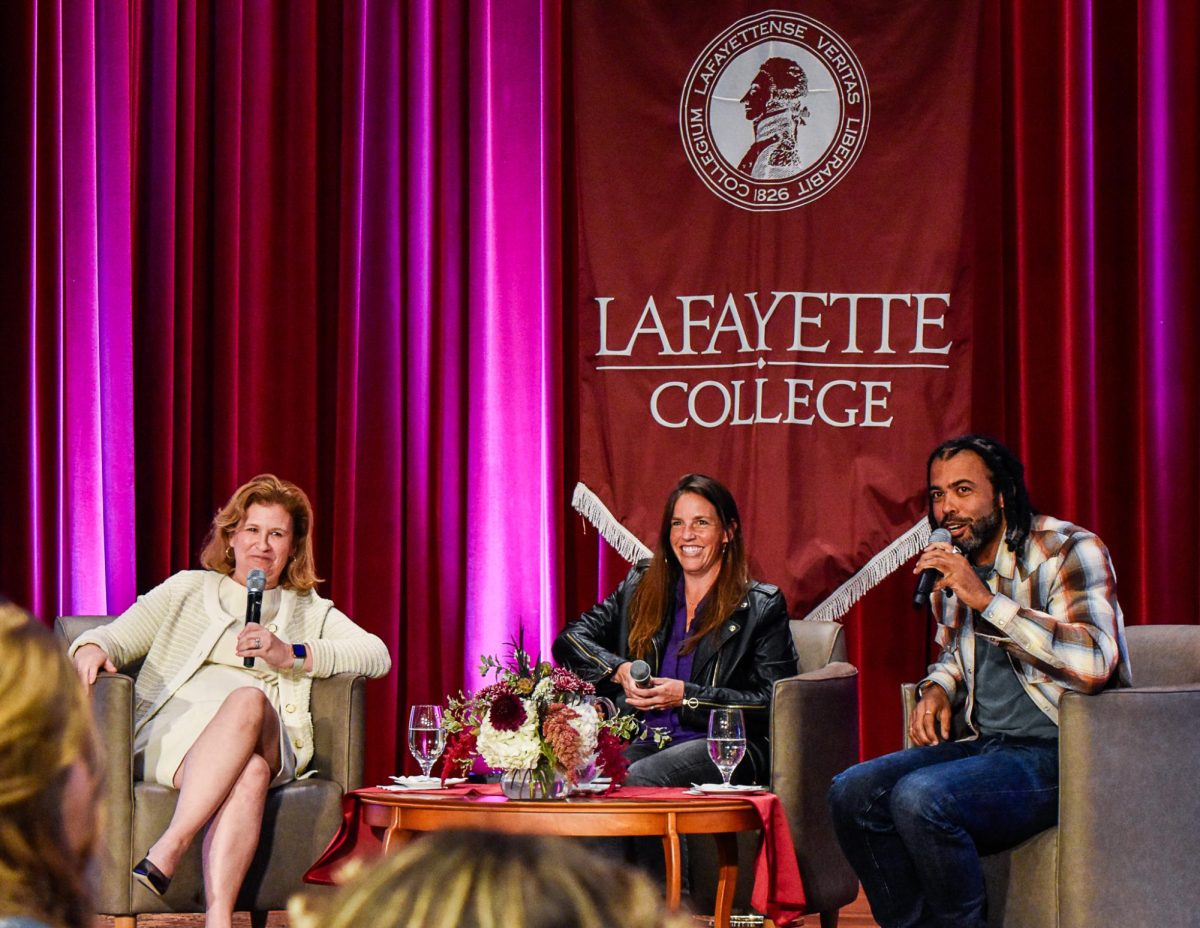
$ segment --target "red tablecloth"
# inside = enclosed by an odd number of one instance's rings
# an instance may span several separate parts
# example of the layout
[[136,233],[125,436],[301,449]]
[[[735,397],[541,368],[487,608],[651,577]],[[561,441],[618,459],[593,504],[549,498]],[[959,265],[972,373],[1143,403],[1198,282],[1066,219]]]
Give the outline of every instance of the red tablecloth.
[[[755,879],[751,902],[756,910],[766,915],[779,926],[787,925],[799,918],[805,911],[805,897],[789,826],[784,810],[777,796],[771,793],[735,797],[754,805],[762,822],[763,838],[756,860]],[[343,821],[341,827],[317,862],[305,874],[305,882],[331,884],[338,866],[351,857],[376,852],[379,846],[369,829],[360,829],[360,797],[387,793],[376,789],[364,789],[348,793],[343,800]],[[683,799],[696,798],[681,788],[658,788],[630,786],[621,788],[615,795],[628,800]],[[482,803],[505,802],[498,785],[466,785],[438,791],[439,795],[478,800]]]

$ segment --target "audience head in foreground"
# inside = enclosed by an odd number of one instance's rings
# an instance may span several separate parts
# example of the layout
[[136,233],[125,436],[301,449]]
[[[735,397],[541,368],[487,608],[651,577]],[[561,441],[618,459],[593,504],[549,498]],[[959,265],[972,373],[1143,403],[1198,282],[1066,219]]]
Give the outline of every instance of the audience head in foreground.
[[51,633],[15,605],[0,601],[0,764],[0,924],[13,917],[62,928],[82,928],[93,921],[84,876],[96,830],[96,814],[93,800],[98,764],[86,694],[72,666]]
[[688,919],[667,913],[660,895],[647,878],[635,871],[591,854],[580,843],[563,838],[505,834],[479,831],[447,831],[425,835],[346,884],[316,916],[292,920],[300,928],[470,928],[612,928],[685,928]]

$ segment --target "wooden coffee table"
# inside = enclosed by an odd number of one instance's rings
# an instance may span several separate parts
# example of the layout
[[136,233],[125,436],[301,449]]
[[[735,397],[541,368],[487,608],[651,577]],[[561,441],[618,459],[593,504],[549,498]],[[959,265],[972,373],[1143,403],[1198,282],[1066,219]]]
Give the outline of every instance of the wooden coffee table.
[[680,835],[712,834],[717,841],[719,872],[714,923],[721,928],[728,928],[737,876],[736,832],[759,829],[763,824],[754,806],[744,799],[703,797],[674,799],[632,800],[610,797],[535,802],[458,797],[444,793],[363,792],[356,793],[362,805],[362,822],[374,830],[381,830],[385,854],[407,843],[415,833],[455,828],[493,830],[512,833],[585,837],[661,836],[663,843],[667,882],[667,903],[672,909],[679,908],[681,893]]

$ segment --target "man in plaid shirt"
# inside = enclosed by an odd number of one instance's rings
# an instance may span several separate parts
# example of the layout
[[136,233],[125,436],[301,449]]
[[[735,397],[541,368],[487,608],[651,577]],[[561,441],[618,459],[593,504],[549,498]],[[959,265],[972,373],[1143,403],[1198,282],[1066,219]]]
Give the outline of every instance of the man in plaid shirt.
[[[945,442],[931,453],[927,467],[930,524],[950,531],[954,543],[929,544],[916,564],[915,573],[931,568],[941,573],[932,598],[941,653],[919,686],[919,702],[909,722],[909,737],[918,748],[863,762],[835,778],[829,798],[840,843],[863,883],[875,917],[883,928],[929,925],[982,928],[986,921],[986,901],[980,855],[1011,847],[1056,823],[1058,803],[1058,702],[1066,689],[1090,693],[1131,679],[1115,576],[1107,550],[1097,536],[1073,524],[1032,512],[1020,463],[1004,446],[983,436],[968,435]],[[950,741],[952,712],[960,710],[969,730],[965,738]]]

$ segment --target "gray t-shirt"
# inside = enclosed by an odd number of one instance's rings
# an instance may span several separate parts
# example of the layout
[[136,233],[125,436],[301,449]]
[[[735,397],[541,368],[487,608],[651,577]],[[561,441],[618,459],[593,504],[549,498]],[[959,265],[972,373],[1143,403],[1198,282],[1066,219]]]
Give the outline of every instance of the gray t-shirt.
[[[975,726],[981,733],[1050,739],[1058,739],[1058,727],[1033,701],[1025,690],[1009,655],[1001,645],[978,634],[975,638]],[[975,569],[986,584],[993,571],[990,566]]]

